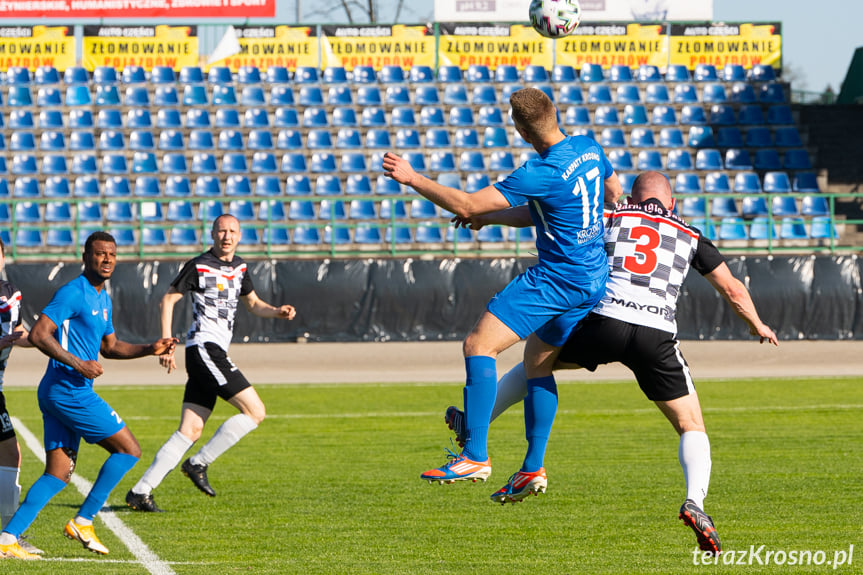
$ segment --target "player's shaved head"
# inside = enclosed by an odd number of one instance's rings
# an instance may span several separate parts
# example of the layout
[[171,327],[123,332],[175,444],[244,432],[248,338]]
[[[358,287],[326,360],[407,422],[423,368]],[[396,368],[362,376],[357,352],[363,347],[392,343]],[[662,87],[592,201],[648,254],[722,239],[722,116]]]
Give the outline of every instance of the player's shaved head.
[[672,205],[672,191],[670,182],[666,176],[660,172],[654,171],[647,171],[640,174],[635,180],[632,185],[631,198],[632,203],[640,203],[652,198],[658,199],[666,208],[671,209]]

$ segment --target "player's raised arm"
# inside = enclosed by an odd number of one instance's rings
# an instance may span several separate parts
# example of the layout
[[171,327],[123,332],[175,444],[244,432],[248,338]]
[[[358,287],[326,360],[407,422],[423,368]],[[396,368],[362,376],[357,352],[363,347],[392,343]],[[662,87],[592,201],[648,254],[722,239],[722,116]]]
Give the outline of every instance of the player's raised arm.
[[273,306],[265,302],[258,297],[256,293],[253,291],[244,296],[240,297],[248,311],[260,317],[269,318],[277,318],[291,320],[296,316],[296,311],[294,307],[290,305]]
[[750,295],[743,283],[733,276],[727,265],[723,262],[712,271],[704,276],[711,284],[726,300],[738,316],[746,322],[749,327],[751,335],[760,337],[760,343],[768,342],[778,346],[778,340],[772,329],[761,321]]

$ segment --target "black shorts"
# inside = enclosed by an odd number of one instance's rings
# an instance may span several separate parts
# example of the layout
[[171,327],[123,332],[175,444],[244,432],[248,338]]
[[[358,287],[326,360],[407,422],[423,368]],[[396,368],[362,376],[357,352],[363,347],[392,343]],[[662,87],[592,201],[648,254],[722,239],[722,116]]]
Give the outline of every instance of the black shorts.
[[0,441],[6,441],[4,440],[15,438],[16,436],[11,420],[10,416],[7,410],[5,395],[0,391]]
[[641,389],[651,401],[669,401],[695,392],[688,366],[679,348],[679,343],[672,333],[648,327],[637,325],[591,313],[570,336],[562,348],[558,360],[567,363],[575,363],[593,372],[598,365],[616,362],[620,362],[632,370]]
[[218,397],[228,400],[241,391],[252,386],[245,377],[233,363],[222,348],[216,344],[207,342],[203,346],[193,345],[185,347],[186,369],[188,378],[183,399],[184,403],[192,403],[212,410],[215,406]]

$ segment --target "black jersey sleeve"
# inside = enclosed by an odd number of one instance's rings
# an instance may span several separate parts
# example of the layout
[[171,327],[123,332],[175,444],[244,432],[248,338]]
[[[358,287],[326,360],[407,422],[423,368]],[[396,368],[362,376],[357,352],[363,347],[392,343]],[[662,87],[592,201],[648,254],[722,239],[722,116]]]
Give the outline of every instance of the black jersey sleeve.
[[184,294],[198,289],[198,278],[196,262],[197,258],[187,261],[171,284],[178,292]]
[[714,270],[725,261],[724,258],[714,244],[702,234],[700,235],[694,258],[691,263],[692,267],[702,275],[706,275]]
[[254,291],[254,287],[251,275],[249,272],[249,267],[247,262],[246,264],[246,269],[244,273],[240,288],[240,296],[246,296]]

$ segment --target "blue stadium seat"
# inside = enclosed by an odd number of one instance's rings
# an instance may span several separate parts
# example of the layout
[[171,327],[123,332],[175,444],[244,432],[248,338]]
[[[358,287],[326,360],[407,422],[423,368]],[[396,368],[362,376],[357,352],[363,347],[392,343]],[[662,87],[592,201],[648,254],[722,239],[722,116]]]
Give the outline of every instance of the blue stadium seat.
[[627,145],[623,130],[619,128],[604,128],[601,133],[600,138],[600,143],[604,148],[615,147],[624,147]]
[[180,130],[168,129],[159,133],[158,147],[160,150],[171,151],[180,151],[186,148],[183,134]]
[[783,217],[780,223],[779,237],[782,239],[795,240],[804,240],[809,238],[804,221],[801,217]]
[[166,197],[173,198],[191,197],[191,187],[188,178],[184,176],[175,175],[173,176],[169,176],[165,181],[164,193]]
[[751,170],[754,168],[749,150],[737,148],[730,148],[726,150],[725,157],[725,168],[729,170]]
[[791,125],[795,124],[791,108],[785,104],[776,104],[768,107],[767,110],[766,119],[768,124],[773,126],[780,125]]
[[443,99],[443,103],[449,106],[461,106],[468,105],[469,103],[467,90],[464,84],[446,84],[444,88]]
[[649,128],[633,128],[630,134],[630,146],[638,148],[650,147],[654,147],[656,144],[653,131]]
[[450,108],[448,120],[449,125],[453,126],[468,127],[474,126],[475,122],[472,109],[468,107],[460,106],[454,106]]
[[413,108],[409,107],[403,107],[399,106],[392,109],[390,117],[390,122],[392,126],[399,127],[405,127],[403,126],[411,127],[417,125]]
[[[228,212],[235,216],[240,222],[255,220],[255,205],[252,201],[246,200],[231,200],[228,205]],[[292,218],[293,219],[314,219],[314,213],[311,202],[306,202],[309,206],[308,210],[310,211],[311,217],[301,218],[302,217]]]
[[76,179],[73,188],[73,195],[76,197],[97,197],[100,195],[99,182],[97,178],[90,176],[81,176]]
[[605,84],[591,84],[588,89],[587,102],[590,104],[611,104],[613,101],[609,86]]
[[263,108],[248,108],[243,114],[243,126],[249,128],[257,128],[259,129],[268,128],[270,124],[267,110]]
[[19,228],[16,233],[15,238],[15,245],[19,248],[37,248],[42,246],[42,235],[41,231],[37,229]]
[[16,131],[11,134],[10,141],[10,149],[13,151],[36,151],[36,142],[34,133],[29,131],[25,132]]
[[715,104],[710,108],[709,122],[710,124],[722,126],[733,126],[737,124],[737,120],[735,110],[731,105],[719,104]]
[[716,131],[716,145],[721,148],[740,148],[744,146],[743,136],[740,130],[737,126],[720,126]]
[[456,170],[455,160],[452,152],[448,151],[436,151],[431,154],[429,160],[429,170],[436,172],[451,172]]
[[582,126],[586,126],[592,124],[588,108],[584,106],[569,106],[566,110],[564,117],[564,124],[569,126],[573,125]]
[[315,173],[333,173],[337,170],[335,157],[332,153],[324,152],[314,152],[311,157],[310,166],[310,172]]
[[434,85],[421,85],[414,88],[414,103],[420,106],[433,105],[437,105],[441,102],[439,93],[437,89]]
[[278,196],[282,195],[282,187],[278,176],[262,175],[256,178],[254,194],[260,196]]
[[830,217],[821,215],[813,217],[810,222],[810,238],[815,239],[838,239],[839,235],[837,230]]
[[[39,111],[39,127],[43,130],[62,130],[64,127],[64,117],[62,111],[53,109]],[[10,112],[10,128],[11,126],[11,114],[16,111]],[[0,128],[2,128],[2,120],[0,120]]]
[[328,67],[324,69],[320,80],[325,84],[329,85],[338,84],[346,84],[348,81],[348,75],[346,69],[343,67],[338,66],[334,67]]
[[641,171],[648,170],[663,170],[664,168],[661,153],[656,150],[643,150],[638,153],[636,165],[637,169]]
[[746,71],[742,65],[729,63],[724,66],[720,74],[721,79],[727,82],[736,82],[745,81],[747,77]]
[[711,214],[720,217],[728,217],[739,216],[740,212],[735,199],[731,197],[724,196],[722,197],[714,197],[711,201]]
[[184,84],[203,83],[205,80],[202,69],[197,66],[185,66],[181,68],[178,77],[178,81]]
[[73,151],[86,151],[95,149],[95,139],[92,132],[73,131],[70,135],[69,149]]
[[705,237],[711,240],[717,240],[717,234],[715,224],[710,220],[708,220],[703,217],[698,218],[694,218],[689,222],[692,226],[700,230]]
[[456,129],[453,138],[453,144],[455,148],[476,148],[480,145],[478,132],[472,127],[465,128],[460,128]]
[[156,118],[156,127],[164,129],[179,129],[183,127],[179,110],[175,109],[166,108],[158,110]]
[[282,221],[286,219],[286,214],[283,201],[278,200],[265,200],[259,204],[258,219],[262,221]]
[[380,219],[407,219],[407,212],[404,201],[400,200],[391,200],[387,199],[380,202]]
[[565,84],[559,87],[559,92],[558,103],[561,105],[579,105],[584,103],[584,96],[581,87],[576,84]]
[[385,129],[377,129],[373,128],[366,131],[365,146],[369,148],[376,149],[388,148],[391,147],[391,140],[389,131]]
[[[28,107],[33,105],[33,100],[32,93],[29,86],[25,85],[13,85],[8,88],[7,97],[7,105],[11,107]],[[89,91],[86,86],[83,86],[84,91],[89,95]]]
[[729,101],[734,103],[743,104],[750,104],[755,103],[758,99],[752,84],[744,82],[736,82],[732,84]]
[[350,219],[366,220],[369,219],[376,219],[377,215],[375,207],[375,202],[370,200],[351,200],[349,208],[349,215]]
[[211,122],[209,112],[205,109],[194,109],[194,108],[187,111],[185,115],[185,124],[186,128],[193,129],[197,128],[206,129],[211,127]]
[[381,175],[377,177],[375,185],[375,193],[381,195],[386,195],[401,194],[402,190],[401,185],[396,181],[384,175]]
[[718,149],[712,148],[703,148],[696,151],[696,169],[701,170],[715,171],[724,169],[722,157]]
[[364,107],[361,116],[360,123],[362,127],[382,128],[387,125],[385,112],[382,108],[376,107]]
[[757,173],[750,171],[744,171],[735,174],[734,178],[733,191],[736,193],[760,193],[762,190],[761,181]]
[[353,95],[350,87],[343,85],[337,86],[330,86],[327,91],[327,104],[330,106],[349,106],[353,105]]
[[304,147],[300,131],[293,129],[282,129],[277,133],[276,147],[277,149],[288,150],[299,150]]
[[149,247],[163,247],[167,245],[167,240],[165,230],[161,228],[148,227],[143,228],[141,236],[141,245]]
[[324,199],[318,205],[318,219],[333,221],[336,220],[343,220],[347,219],[347,214],[344,202],[339,200],[328,200]]
[[745,126],[760,126],[766,123],[764,114],[763,114],[761,106],[756,104],[750,104],[741,106],[738,112],[738,123]]
[[697,148],[712,148],[716,146],[713,130],[710,126],[691,126],[688,132],[687,142],[690,147]]
[[408,79],[404,76],[404,71],[401,67],[392,65],[383,65],[377,74],[378,81],[384,84],[403,83]]
[[623,116],[622,120],[624,125],[645,125],[649,123],[646,109],[644,105],[638,104],[628,104],[624,106]]
[[246,147],[247,150],[271,150],[274,148],[274,144],[271,132],[266,129],[254,129],[249,131]]
[[291,196],[294,195],[312,195],[312,188],[311,183],[308,177],[304,175],[291,175],[286,178],[285,195]]
[[817,176],[814,172],[799,172],[794,175],[792,185],[792,191],[810,194],[814,193],[818,193],[821,191],[818,183]]
[[443,109],[435,106],[426,106],[420,109],[420,125],[422,126],[437,127],[445,125]]
[[675,176],[674,187],[674,192],[686,194],[695,193],[701,193],[702,189],[700,179],[697,174],[691,173],[679,173]]
[[345,193],[348,195],[365,195],[372,194],[373,192],[370,180],[365,174],[352,174],[347,177],[345,187]]
[[232,175],[227,178],[225,186],[225,195],[229,197],[242,196],[244,197],[252,195],[251,186],[248,178],[243,175]]
[[701,101],[710,104],[721,104],[727,102],[728,100],[727,94],[724,85],[717,83],[708,83],[703,86]]
[[721,219],[718,232],[718,237],[720,240],[733,241],[740,241],[748,239],[748,235],[745,221],[739,217],[725,217]]
[[59,89],[52,87],[41,87],[37,89],[36,104],[39,107],[63,106],[63,97]]
[[43,193],[44,197],[53,198],[69,198],[71,194],[67,177],[57,176],[52,176],[45,179]]
[[121,101],[117,86],[109,85],[97,85],[94,101],[97,106],[111,106],[120,105]]
[[249,169],[244,153],[230,152],[223,154],[221,171],[225,173],[232,173],[236,174],[241,173],[246,173]]
[[692,79],[689,70],[685,65],[679,64],[670,64],[667,68],[665,76],[665,82],[688,82]]
[[744,217],[751,218],[759,216],[767,216],[769,212],[765,198],[763,195],[754,195],[752,196],[744,197],[741,202],[741,212]]
[[463,172],[477,172],[484,171],[486,168],[483,154],[479,151],[463,151],[459,156],[458,169]]
[[660,129],[658,144],[660,147],[671,148],[677,148],[685,146],[683,135],[680,129],[676,127],[665,127]]
[[719,82],[719,77],[715,66],[711,64],[696,64],[693,74],[693,79],[697,82]]
[[321,241],[319,230],[315,227],[299,226],[294,228],[292,236],[292,243],[296,245],[319,245]]
[[185,226],[175,226],[170,231],[170,244],[176,246],[196,246],[200,244],[199,235],[199,231],[197,228]]
[[754,64],[750,69],[748,76],[748,80],[755,82],[771,82],[776,80],[775,71],[771,65],[763,64]]
[[257,151],[253,154],[250,166],[250,171],[255,174],[260,174],[277,173],[279,170],[279,165],[274,154],[270,152]]
[[152,131],[148,130],[135,130],[129,133],[129,140],[128,149],[136,151],[153,151],[156,147],[156,143]]
[[599,105],[594,112],[594,124],[598,126],[613,126],[620,125],[620,119],[616,107],[609,105]]
[[245,106],[265,106],[267,103],[263,87],[259,86],[243,86],[240,97],[240,105]]
[[651,123],[655,125],[677,125],[678,121],[674,107],[666,105],[658,105],[653,108],[651,115]]
[[[109,201],[106,206],[105,214],[107,222],[122,223],[131,222],[135,220],[135,216],[132,210],[132,204],[127,202]],[[169,206],[169,215],[171,206],[173,206],[182,202],[172,202]]]
[[408,87],[403,85],[391,85],[386,87],[384,95],[384,103],[389,106],[408,106],[411,104],[410,97],[410,92]]
[[[514,65],[502,64],[496,67],[494,74],[494,81],[497,83],[516,83],[520,81],[518,69]],[[529,82],[539,81],[537,80],[529,80]]]
[[584,63],[580,70],[579,77],[582,82],[587,83],[603,82],[605,78],[601,64],[588,63]]
[[133,174],[153,174],[158,173],[159,169],[155,154],[151,152],[138,151],[133,154],[131,168]]
[[133,192],[136,197],[157,197],[161,195],[159,179],[157,176],[140,176],[136,178]]
[[14,218],[16,222],[23,223],[38,223],[42,221],[42,218],[39,204],[34,202],[20,202],[14,205]]
[[758,93],[758,101],[767,104],[782,104],[788,101],[785,91],[785,87],[781,83],[775,82],[769,82],[761,86]]
[[65,138],[62,132],[50,130],[47,130],[42,132],[40,139],[39,149],[48,152],[58,152],[65,151],[66,147]]
[[791,182],[787,173],[783,171],[772,171],[764,174],[763,181],[763,188],[764,192],[775,193],[787,193],[792,192]]
[[359,130],[351,128],[340,128],[337,133],[336,143],[336,147],[342,149],[354,149],[362,147],[362,138]]
[[185,106],[193,107],[208,106],[208,95],[206,86],[202,85],[193,84],[183,86],[182,104]]
[[778,147],[789,148],[798,148],[803,145],[801,138],[796,126],[778,126],[774,128],[775,145]]
[[170,152],[163,155],[162,159],[161,172],[168,174],[185,174],[189,172],[188,164],[184,153],[178,153]]
[[340,180],[337,176],[330,174],[317,176],[315,183],[315,195],[322,196],[342,195],[343,191]]
[[464,190],[469,193],[473,193],[491,185],[488,177],[485,173],[477,172],[467,174]]
[[124,154],[111,154],[102,154],[101,171],[104,174],[126,174],[130,171]]
[[489,157],[489,169],[492,171],[499,171],[510,172],[516,168],[513,156],[510,151],[493,151]]
[[646,64],[641,64],[638,68],[636,74],[637,81],[642,82],[661,82],[663,78],[659,71],[658,66]]
[[95,156],[91,154],[75,154],[73,157],[72,166],[71,170],[73,174],[83,175],[98,174],[98,169],[97,162]]
[[290,243],[288,229],[282,226],[270,226],[262,230],[261,242],[268,246],[286,245]]
[[[87,84],[90,80],[89,74],[83,66],[70,66],[65,69],[63,77],[63,82],[66,84]],[[95,71],[93,81],[96,82]],[[102,68],[97,67],[96,70],[100,70]],[[111,68],[109,69],[113,71],[115,69]]]
[[571,65],[565,64],[557,64],[553,66],[551,78],[553,82],[562,84],[575,82],[579,80],[577,72]]
[[15,130],[32,130],[35,126],[34,118],[31,110],[27,109],[20,110],[11,110],[9,113],[9,128]]
[[237,82],[241,84],[257,84],[262,82],[260,71],[256,66],[239,66],[237,73]]
[[669,170],[673,170],[677,171],[682,170],[693,170],[693,162],[691,154],[688,150],[672,150],[668,152],[666,168]]
[[703,125],[707,124],[707,117],[703,107],[699,105],[684,105],[681,110],[680,120],[681,124],[690,125]]
[[684,197],[680,205],[680,212],[683,217],[687,218],[703,216],[706,214],[707,204],[705,197],[695,196],[693,197]]
[[753,160],[753,167],[757,170],[766,170],[775,171],[781,169],[781,163],[779,155],[777,151],[773,149],[758,149],[754,151]]
[[409,82],[414,83],[430,83],[435,81],[434,74],[430,66],[423,65],[412,65],[409,71]]
[[789,149],[784,151],[783,158],[783,167],[787,170],[811,170],[813,166],[807,150],[800,148],[796,149]]
[[316,106],[323,106],[325,102],[324,100],[323,93],[320,87],[316,85],[301,85],[298,94],[298,104],[303,107]]
[[778,196],[772,198],[771,203],[773,216],[795,216],[799,215],[799,212],[795,198],[791,196]]
[[347,152],[342,154],[340,164],[340,170],[344,173],[351,173],[366,172],[368,168],[367,168],[365,156],[362,152]]
[[625,149],[613,149],[608,152],[607,156],[613,168],[616,172],[634,169],[634,163],[630,151]]

